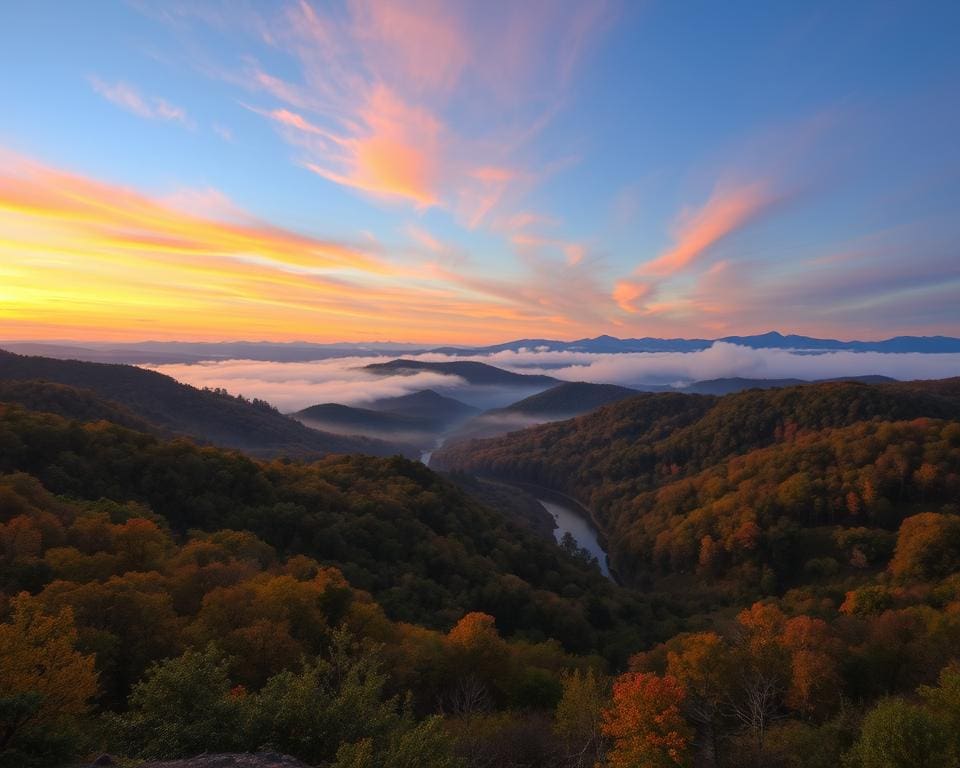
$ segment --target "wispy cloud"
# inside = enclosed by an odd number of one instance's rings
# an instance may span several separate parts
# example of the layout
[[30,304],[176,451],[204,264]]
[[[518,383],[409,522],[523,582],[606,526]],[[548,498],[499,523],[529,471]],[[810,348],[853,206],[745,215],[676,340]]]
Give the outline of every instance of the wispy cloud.
[[[570,7],[536,2],[475,7],[428,0],[371,1],[352,0],[338,11],[300,0],[279,13],[263,12],[255,25],[259,40],[292,55],[299,67],[298,75],[281,77],[250,57],[244,76],[228,75],[231,82],[267,95],[280,104],[255,106],[255,110],[270,119],[298,153],[295,161],[326,179],[382,200],[407,202],[419,209],[442,205],[470,229],[491,223],[494,212],[511,203],[539,177],[542,170],[515,156],[553,117],[564,98],[577,65],[614,13],[615,3],[593,0]],[[470,93],[466,110],[461,95]]]
[[706,202],[698,208],[681,212],[674,235],[675,243],[671,248],[640,267],[637,273],[658,276],[669,276],[691,264],[722,239],[742,228],[754,220],[775,202],[777,197],[766,182],[759,181],[745,184],[718,184]]
[[172,104],[162,98],[144,95],[136,88],[122,81],[110,83],[92,75],[89,79],[92,89],[108,101],[125,110],[146,119],[175,122],[189,128],[194,128],[195,124],[183,108]]
[[435,254],[440,254],[445,253],[448,249],[445,245],[424,228],[414,224],[409,224],[406,229],[406,232],[414,241],[427,250]]
[[322,160],[306,163],[309,169],[329,180],[379,196],[402,198],[415,202],[420,208],[438,204],[443,126],[435,117],[425,110],[407,105],[385,86],[378,86],[369,94],[368,101],[360,110],[357,116],[364,127],[359,135],[342,137],[328,136],[333,140]]
[[617,305],[624,311],[632,314],[639,311],[638,302],[645,298],[650,292],[650,286],[647,284],[629,280],[621,280],[616,282],[613,292],[613,298]]

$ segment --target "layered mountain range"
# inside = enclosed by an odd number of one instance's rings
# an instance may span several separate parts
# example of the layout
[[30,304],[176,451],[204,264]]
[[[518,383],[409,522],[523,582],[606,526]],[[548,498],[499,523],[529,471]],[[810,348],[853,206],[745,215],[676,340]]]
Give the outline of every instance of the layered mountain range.
[[603,354],[651,352],[692,352],[704,350],[719,342],[757,349],[785,349],[823,352],[843,350],[861,352],[938,354],[960,352],[960,339],[946,336],[900,336],[874,341],[827,339],[772,331],[763,334],[726,336],[713,339],[699,339],[643,337],[623,339],[607,335],[568,341],[538,338],[519,339],[497,344],[481,346],[438,346],[389,342],[320,344],[308,342],[166,342],[150,341],[130,343],[29,342],[12,340],[0,343],[7,350],[23,354],[92,361],[143,364],[189,363],[211,360],[237,359],[282,362],[294,362],[347,357],[363,357],[433,353],[460,356],[486,355],[512,351],[530,350]]

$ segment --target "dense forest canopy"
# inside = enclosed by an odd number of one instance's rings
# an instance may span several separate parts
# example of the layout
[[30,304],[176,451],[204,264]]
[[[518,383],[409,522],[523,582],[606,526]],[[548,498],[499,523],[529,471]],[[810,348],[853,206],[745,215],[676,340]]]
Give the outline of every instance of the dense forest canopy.
[[451,768],[631,766],[794,767],[954,766],[960,755],[960,433],[958,380],[894,385],[828,384],[714,397],[665,393],[638,395],[578,418],[489,440],[453,444],[441,454],[446,467],[568,491],[591,506],[603,530],[615,568],[631,588],[615,587],[593,567],[524,525],[523,503],[503,503],[510,486],[460,478],[485,504],[428,468],[400,457],[333,455],[314,461],[264,460],[178,438],[92,392],[43,383],[4,384],[0,415],[0,764],[51,766],[105,749],[130,757],[165,758],[215,751],[282,750],[313,765]]
[[592,508],[608,540],[612,563],[628,582],[648,585],[662,577],[701,574],[696,580],[674,578],[677,587],[722,589],[728,573],[735,588],[754,581],[753,595],[770,594],[801,579],[808,560],[835,558],[845,566],[850,554],[822,542],[837,539],[834,529],[867,528],[880,540],[911,513],[956,503],[960,488],[957,420],[960,415],[960,379],[940,382],[872,386],[860,383],[828,383],[773,390],[753,390],[720,398],[669,393],[642,394],[575,419],[537,427],[488,440],[453,443],[435,455],[437,464],[451,469],[540,484],[572,494]]

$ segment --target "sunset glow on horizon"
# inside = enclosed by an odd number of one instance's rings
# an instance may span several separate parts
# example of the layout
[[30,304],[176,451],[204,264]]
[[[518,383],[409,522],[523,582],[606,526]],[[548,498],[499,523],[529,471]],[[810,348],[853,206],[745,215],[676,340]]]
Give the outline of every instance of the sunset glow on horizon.
[[481,344],[516,338],[577,338],[596,335],[706,337],[780,330],[828,337],[875,339],[901,334],[960,334],[960,51],[952,40],[960,14],[952,4],[879,3],[867,21],[856,2],[741,12],[711,4],[627,3],[610,0],[475,4],[421,0],[235,3],[12,3],[0,11],[3,117],[0,121],[0,339],[119,341],[157,340],[374,341]]

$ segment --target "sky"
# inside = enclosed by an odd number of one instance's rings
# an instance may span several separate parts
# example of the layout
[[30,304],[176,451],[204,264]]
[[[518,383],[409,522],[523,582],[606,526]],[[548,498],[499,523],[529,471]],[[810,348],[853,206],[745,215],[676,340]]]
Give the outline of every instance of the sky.
[[960,5],[953,2],[681,2],[627,0],[443,2],[428,0],[265,0],[254,2],[102,0],[86,3],[10,0],[0,3],[0,336],[9,340],[285,340],[484,344],[515,338],[577,338],[596,335],[713,337],[777,330],[846,339],[960,333]]

